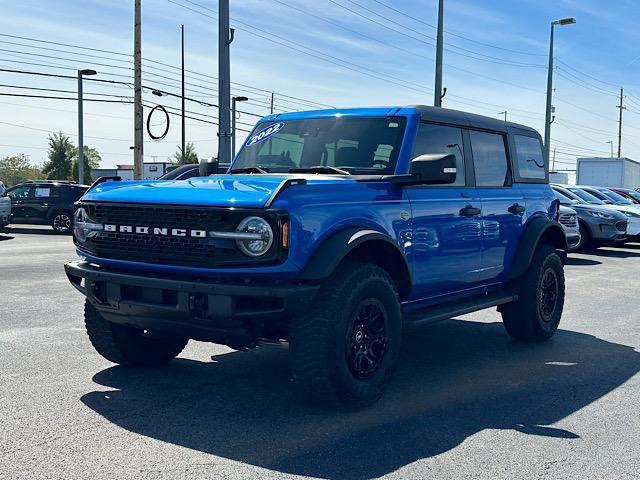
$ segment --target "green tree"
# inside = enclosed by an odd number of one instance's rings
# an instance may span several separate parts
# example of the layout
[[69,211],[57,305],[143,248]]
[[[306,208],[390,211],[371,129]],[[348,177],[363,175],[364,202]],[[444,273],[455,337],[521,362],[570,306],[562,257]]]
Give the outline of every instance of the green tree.
[[174,154],[172,158],[179,164],[195,164],[199,162],[197,154],[194,146],[192,142],[187,142],[185,149],[185,157],[183,162],[182,153],[182,149],[180,145],[177,150]]
[[[92,184],[91,170],[99,167],[101,161],[101,157],[97,150],[89,147],[85,145],[83,148],[84,178],[81,183],[88,184]],[[79,163],[78,158],[79,148],[75,147],[74,150],[72,165],[72,174],[73,180],[78,181],[78,176],[79,172],[78,165]]]
[[7,187],[29,180],[34,180],[43,179],[46,177],[38,166],[31,165],[28,156],[24,154],[16,154],[18,155],[8,156],[0,159],[0,180],[4,182]]
[[48,154],[48,159],[43,168],[43,173],[47,174],[47,179],[67,180],[71,179],[72,173],[72,166],[74,154],[77,149],[73,144],[68,136],[64,135],[60,132],[48,136],[49,147]]

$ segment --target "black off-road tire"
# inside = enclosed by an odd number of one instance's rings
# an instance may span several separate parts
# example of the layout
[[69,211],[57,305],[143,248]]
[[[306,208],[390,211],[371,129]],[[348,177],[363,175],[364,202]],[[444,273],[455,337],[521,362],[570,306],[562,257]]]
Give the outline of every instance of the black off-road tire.
[[[333,275],[324,282],[309,313],[293,321],[289,339],[291,367],[294,381],[312,400],[323,405],[345,410],[364,408],[378,400],[385,390],[399,357],[402,332],[400,302],[394,282],[386,271],[377,266],[365,263],[347,262],[339,267]],[[384,349],[381,343],[384,336]],[[384,331],[379,327],[384,324]]]
[[73,231],[73,213],[68,210],[59,210],[54,212],[51,216],[50,220],[50,224],[54,231],[59,234],[71,234]]
[[121,365],[149,367],[166,365],[178,355],[188,343],[188,339],[174,338],[153,338],[146,335],[143,331],[110,322],[104,319],[96,308],[86,301],[85,306],[85,324],[88,336],[95,350],[107,360]]
[[538,246],[529,269],[516,283],[518,301],[502,306],[501,311],[504,325],[509,335],[518,340],[538,342],[547,340],[553,336],[557,329],[562,315],[565,293],[565,284],[563,264],[560,257],[553,246],[543,244]]

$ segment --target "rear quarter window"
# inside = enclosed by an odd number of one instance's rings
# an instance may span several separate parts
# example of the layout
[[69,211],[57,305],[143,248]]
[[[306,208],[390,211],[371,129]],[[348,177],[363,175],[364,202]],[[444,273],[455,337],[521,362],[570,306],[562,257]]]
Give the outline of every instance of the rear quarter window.
[[544,157],[541,143],[539,138],[522,135],[514,135],[514,139],[516,151],[516,165],[518,177],[524,180],[530,179],[535,180],[542,180],[546,179],[546,173]]

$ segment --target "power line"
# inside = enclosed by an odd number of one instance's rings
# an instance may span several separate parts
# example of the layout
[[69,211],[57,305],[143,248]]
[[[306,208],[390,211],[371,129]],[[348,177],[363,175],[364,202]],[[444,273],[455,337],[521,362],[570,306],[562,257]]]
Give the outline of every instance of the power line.
[[[451,31],[445,30],[447,34],[479,45],[521,55],[536,56],[547,56],[543,53],[536,53],[520,51],[507,48],[479,41]],[[373,0],[374,2],[403,16],[412,19],[417,22],[437,30],[437,27],[391,6],[379,0]]]
[[[460,47],[451,44],[451,48],[444,48],[450,53],[465,57],[487,62],[512,66],[544,68],[543,65],[506,60],[477,52],[461,47]],[[333,0],[327,0],[331,3],[358,16],[387,29],[408,37],[430,46],[434,46],[434,44],[415,37],[392,27],[385,23],[376,20]],[[388,18],[352,0],[347,0],[349,2],[387,22],[393,24],[424,37],[435,41],[435,38],[425,34],[418,30],[412,28]],[[456,48],[466,53],[462,53],[451,49]],[[186,2],[191,0],[182,0]]]

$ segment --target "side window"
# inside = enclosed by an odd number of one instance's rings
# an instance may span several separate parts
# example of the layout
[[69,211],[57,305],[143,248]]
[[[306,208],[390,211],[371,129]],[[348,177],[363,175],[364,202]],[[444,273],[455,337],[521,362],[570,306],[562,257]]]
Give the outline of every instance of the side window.
[[456,182],[450,185],[457,186],[465,186],[464,149],[462,130],[460,128],[454,127],[421,123],[419,127],[414,148],[413,158],[425,154],[453,154],[456,158]]
[[546,179],[545,165],[541,142],[538,138],[521,135],[514,135],[516,149],[517,165],[519,177],[525,179]]
[[21,186],[13,189],[7,192],[7,196],[8,196],[12,199],[23,199],[27,198],[32,195],[32,186]]
[[49,186],[44,186],[39,185],[35,186],[35,191],[34,196],[37,198],[46,198],[51,197],[51,187]]
[[485,186],[501,187],[508,185],[509,175],[504,135],[475,131],[471,130],[470,133],[471,146],[473,154],[474,168],[476,180],[476,185],[480,187]]

